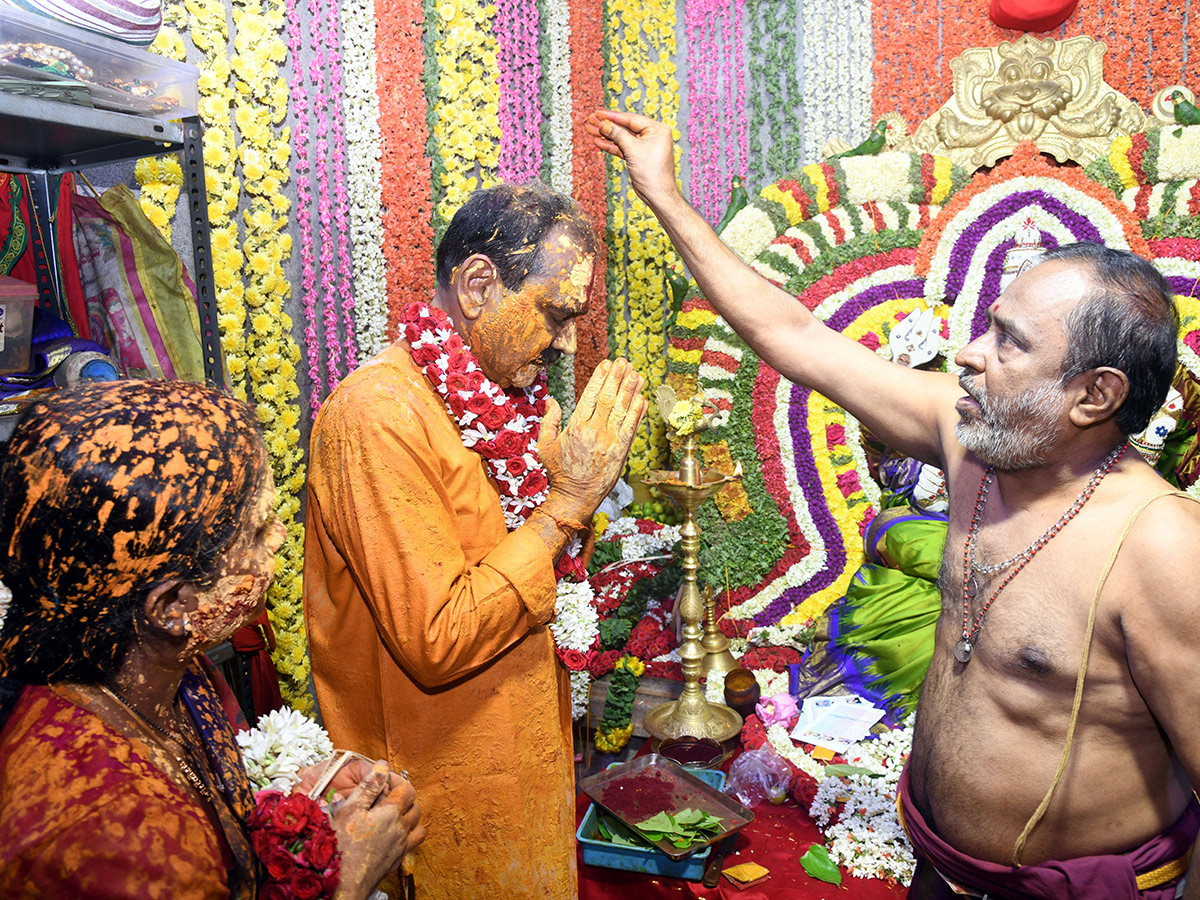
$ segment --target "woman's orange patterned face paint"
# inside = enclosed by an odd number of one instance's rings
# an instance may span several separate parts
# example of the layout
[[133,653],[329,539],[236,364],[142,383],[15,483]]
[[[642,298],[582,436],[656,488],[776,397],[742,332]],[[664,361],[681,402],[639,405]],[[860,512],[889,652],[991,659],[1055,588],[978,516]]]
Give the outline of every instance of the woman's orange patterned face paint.
[[268,470],[266,481],[255,501],[242,532],[222,561],[212,584],[198,594],[198,604],[189,614],[192,629],[187,648],[188,654],[215,646],[226,640],[239,628],[256,618],[263,611],[267,591],[273,579],[275,568],[275,556],[286,536],[285,528],[275,513],[276,493],[273,478]]

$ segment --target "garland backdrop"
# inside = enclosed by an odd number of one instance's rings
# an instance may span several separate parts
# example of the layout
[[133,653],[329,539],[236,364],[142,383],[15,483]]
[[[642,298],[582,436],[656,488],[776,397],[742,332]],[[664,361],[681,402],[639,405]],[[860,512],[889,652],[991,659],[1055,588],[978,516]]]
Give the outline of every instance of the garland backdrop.
[[[622,106],[667,121],[677,129],[679,175],[686,195],[711,223],[722,217],[734,174],[745,178],[753,195],[817,159],[832,136],[857,144],[884,113],[897,113],[911,129],[951,95],[950,61],[965,49],[1021,36],[991,24],[982,0],[564,0],[168,0],[155,52],[199,64],[214,272],[225,353],[234,391],[257,404],[273,460],[287,536],[270,601],[279,642],[276,659],[289,703],[306,708],[308,673],[300,599],[305,441],[312,416],[338,381],[394,338],[399,308],[433,291],[433,247],[452,213],[473,189],[502,180],[542,179],[579,199],[605,245],[576,358],[552,372],[552,389],[569,404],[598,361],[612,353],[626,354],[646,377],[648,395],[667,377],[667,272],[677,261],[663,232],[630,189],[621,163],[602,159],[585,138],[581,121],[597,106]],[[1145,109],[1156,89],[1186,79],[1190,49],[1200,47],[1200,18],[1172,0],[1087,0],[1050,38],[1087,34],[1107,43],[1106,78]],[[141,163],[135,169],[146,214],[168,235],[180,212],[180,164],[170,157]],[[669,452],[658,417],[651,415],[634,448],[630,468],[636,474],[665,464]],[[854,438],[834,427],[825,434],[838,447]],[[898,240],[896,265],[914,244]]]

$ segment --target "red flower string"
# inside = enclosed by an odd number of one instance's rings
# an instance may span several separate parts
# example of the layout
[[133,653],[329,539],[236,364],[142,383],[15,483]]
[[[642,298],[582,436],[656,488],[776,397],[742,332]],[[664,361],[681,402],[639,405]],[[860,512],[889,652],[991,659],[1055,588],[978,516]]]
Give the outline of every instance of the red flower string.
[[580,395],[597,364],[609,356],[607,299],[606,290],[607,253],[604,242],[607,221],[605,161],[582,126],[588,115],[605,104],[602,64],[602,25],[604,17],[602,0],[573,0],[568,4],[571,62],[570,77],[574,122],[572,171],[575,197],[591,222],[601,245],[594,270],[588,313],[577,321],[577,351],[575,357],[576,395]]
[[266,873],[266,879],[258,891],[259,900],[316,900],[333,897],[339,882],[341,855],[329,817],[317,802],[301,793],[286,794],[268,790],[256,794],[256,807],[247,820],[251,844]]
[[[485,375],[474,353],[454,328],[446,313],[422,301],[408,305],[399,319],[414,362],[420,367],[460,428],[464,446],[480,455],[499,488],[501,503],[509,530],[518,528],[546,498],[549,486],[546,473],[537,456],[537,442],[546,405],[547,387],[542,376],[530,388],[504,390]],[[581,581],[587,575],[579,555],[581,540],[577,540],[560,558],[555,571],[558,578],[570,575]]]
[[382,152],[383,251],[387,266],[388,339],[396,337],[401,310],[410,302],[427,299],[433,293],[434,275],[430,162],[425,149],[428,138],[427,105],[421,74],[425,69],[422,0],[375,0],[376,21],[382,24],[376,32],[377,53],[376,58]]

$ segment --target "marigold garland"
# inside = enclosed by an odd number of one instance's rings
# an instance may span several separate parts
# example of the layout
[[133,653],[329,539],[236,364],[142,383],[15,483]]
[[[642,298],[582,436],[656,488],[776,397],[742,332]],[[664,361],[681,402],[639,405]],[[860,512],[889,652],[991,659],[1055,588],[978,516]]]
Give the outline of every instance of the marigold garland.
[[582,392],[596,365],[609,356],[607,297],[607,248],[606,163],[603,155],[597,152],[582,124],[589,113],[605,105],[602,44],[603,0],[571,0],[567,3],[570,58],[570,93],[573,123],[571,171],[575,197],[591,222],[598,238],[600,250],[597,256],[590,296],[589,311],[577,323],[577,350],[574,362],[576,396]]
[[[434,280],[430,147],[429,126],[434,117],[426,98],[426,84],[436,83],[436,62],[432,48],[424,42],[425,7],[434,8],[431,0],[374,0],[375,19],[387,25],[376,32],[376,91],[378,99],[381,152],[382,250],[386,264],[387,332],[382,341],[389,341],[397,335],[399,314],[411,302],[426,300],[433,294]],[[430,103],[437,97],[436,91],[430,91]],[[424,72],[424,78],[414,77],[417,72]]]
[[290,203],[282,191],[290,172],[289,133],[282,125],[287,110],[288,90],[279,68],[285,58],[285,9],[281,0],[247,0],[233,5],[234,53],[230,61],[234,82],[233,118],[242,141],[238,153],[247,208],[243,211],[245,264],[242,274],[250,325],[245,334],[246,359],[243,389],[252,392],[279,491],[277,511],[288,533],[278,556],[277,573],[268,596],[271,619],[277,634],[275,658],[286,700],[297,709],[310,710],[309,673],[301,599],[303,528],[298,518],[306,471],[300,445],[297,374],[300,351],[291,334],[291,319],[282,309],[292,294],[282,266],[292,253],[288,221]]
[[492,31],[496,7],[476,0],[446,1],[431,5],[435,15],[426,19],[426,41],[432,43],[437,72],[425,74],[431,114],[430,141],[435,242],[439,240],[453,215],[475,189],[493,184],[497,177],[501,136],[499,124],[499,88],[497,82],[497,43]]
[[[614,354],[626,356],[637,371],[645,377],[650,410],[634,442],[628,464],[631,472],[640,474],[666,465],[668,452],[665,427],[656,409],[653,392],[666,376],[665,336],[666,272],[678,257],[655,217],[630,187],[622,162],[610,157],[608,162],[610,223],[609,268],[609,347]],[[643,3],[632,0],[607,0],[605,7],[606,36],[610,47],[606,72],[606,90],[614,105],[620,97],[623,107],[675,126],[679,90],[672,58],[675,51],[675,3],[665,0]],[[677,169],[680,150],[675,147]]]
[[[158,156],[142,157],[135,163],[134,176],[140,186],[139,200],[143,211],[169,243],[172,235],[172,223],[183,182],[183,176],[178,153]],[[186,45],[179,30],[187,27],[187,13],[182,0],[168,0],[163,7],[163,24],[154,42],[146,49],[173,60],[182,61],[186,60]]]
[[622,656],[616,662],[608,687],[603,716],[596,730],[595,741],[596,748],[602,752],[618,753],[626,746],[632,734],[631,713],[635,695],[646,667],[642,661],[633,656]]

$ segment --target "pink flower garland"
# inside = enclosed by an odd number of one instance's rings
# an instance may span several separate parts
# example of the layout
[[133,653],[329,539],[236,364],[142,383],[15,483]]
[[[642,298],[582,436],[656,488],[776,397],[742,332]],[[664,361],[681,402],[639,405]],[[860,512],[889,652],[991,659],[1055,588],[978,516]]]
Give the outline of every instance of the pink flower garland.
[[[344,374],[357,366],[349,236],[350,230],[346,182],[344,124],[341,96],[343,90],[337,0],[309,0],[307,6],[311,56],[307,74],[315,93],[310,107],[303,65],[294,65],[290,85],[294,121],[293,136],[297,176],[297,215],[300,231],[301,290],[307,370],[310,383],[309,407],[314,414],[319,410],[323,397],[336,386]],[[297,0],[287,0],[287,47],[293,60],[298,60],[304,48]],[[317,251],[312,222],[312,157],[316,163],[318,236],[320,247]],[[316,144],[310,148],[310,111],[316,109]],[[324,330],[323,342],[318,334],[318,293]],[[316,269],[318,251],[322,282],[318,291]],[[330,168],[332,168],[333,196],[331,201]],[[335,239],[337,260],[334,265]],[[325,361],[323,379],[322,355]]]
[[501,139],[498,172],[502,180],[518,184],[540,177],[542,165],[542,116],[540,86],[541,75],[538,45],[539,14],[536,0],[498,0],[494,22],[495,35],[498,43],[497,63],[500,89],[499,112]]
[[[309,108],[303,66],[293,64],[289,87],[294,125],[292,134],[294,151],[297,191],[297,215],[300,230],[301,290],[307,368],[310,384],[310,408],[315,413],[320,406],[321,387],[320,354],[315,325],[315,285],[312,227],[309,211],[312,198],[308,150],[309,128]],[[287,49],[292,60],[299,60],[302,47],[302,35],[299,11],[295,0],[287,0]]]
[[730,176],[736,174],[745,177],[748,154],[744,74],[741,42],[744,0],[692,0],[685,8],[685,26],[688,45],[689,158],[692,203],[709,222],[717,223],[726,208]]
[[325,332],[323,349],[326,355],[326,369],[331,389],[341,376],[341,344],[337,335],[338,312],[333,300],[334,283],[333,248],[328,163],[327,159],[329,123],[325,114],[326,107],[336,98],[326,94],[326,73],[327,59],[323,42],[325,28],[319,0],[309,0],[308,9],[310,16],[309,29],[312,40],[312,54],[309,67],[309,75],[315,89],[313,105],[317,120],[316,143],[317,182],[319,191],[318,204],[322,309]]
[[733,167],[735,172],[745,180],[747,174],[748,158],[748,147],[746,102],[742,28],[743,24],[745,0],[733,0],[734,4],[733,43],[735,50],[734,69],[736,73],[736,91],[733,105],[736,124],[736,140],[737,156]]
[[[353,315],[352,270],[349,245],[349,217],[345,167],[344,120],[342,106],[343,87],[339,35],[338,5],[336,0],[328,0],[326,33],[329,47],[330,84],[333,110],[332,125],[333,140],[332,161],[334,188],[334,224],[337,235],[337,286],[342,316],[343,342],[347,374],[357,367],[357,345],[353,338],[356,332]],[[331,376],[330,391],[337,386],[337,381]]]

